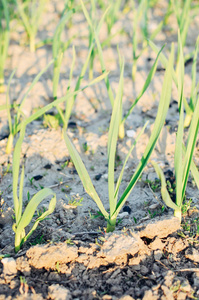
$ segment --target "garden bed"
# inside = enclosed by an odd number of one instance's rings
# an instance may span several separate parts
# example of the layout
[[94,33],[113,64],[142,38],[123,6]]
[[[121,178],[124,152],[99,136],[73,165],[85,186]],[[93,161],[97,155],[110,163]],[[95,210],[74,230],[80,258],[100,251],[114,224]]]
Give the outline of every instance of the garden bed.
[[[42,117],[27,125],[24,141],[22,145],[21,158],[25,166],[24,195],[24,207],[35,193],[45,187],[51,188],[56,194],[57,199],[56,208],[37,228],[18,253],[14,251],[14,233],[12,229],[14,214],[12,187],[12,154],[6,154],[7,137],[9,133],[7,112],[3,109],[0,113],[0,189],[1,193],[0,224],[0,299],[140,299],[199,299],[199,249],[198,245],[199,223],[198,189],[192,177],[189,178],[183,210],[182,225],[173,215],[173,210],[163,206],[157,175],[149,162],[119,215],[115,233],[105,233],[106,223],[94,201],[87,195],[71,159],[62,135],[62,124],[56,127]],[[108,131],[112,110],[104,80],[78,93],[69,123],[67,132],[81,156],[106,209],[109,209],[108,194],[108,174],[107,151]],[[120,31],[103,50],[106,67],[109,72],[109,78],[112,89],[116,94],[120,76],[120,71],[117,44],[125,61],[124,76],[123,111],[127,111],[143,87],[150,69],[156,58],[154,51],[148,47],[137,60],[137,70],[134,83],[132,79],[132,26],[133,14],[125,2],[112,29],[112,34]],[[155,118],[163,84],[164,68],[159,61],[153,81],[125,122],[125,138],[118,141],[115,168],[117,178],[130,147],[146,122],[149,121],[147,128],[137,143],[126,166],[120,189],[124,190],[135,170],[149,140]],[[26,35],[18,20],[14,20],[11,27],[11,38],[5,72],[5,82],[7,86],[12,69],[17,68],[9,90],[11,103],[19,103],[35,77],[48,63],[52,58],[52,45],[44,45],[32,53],[26,44]],[[88,52],[88,24],[81,9],[73,15],[71,23],[67,25],[62,38],[68,40],[75,34],[73,42],[64,53],[57,97],[62,97],[67,89],[73,53],[72,44],[76,49],[76,61],[71,86],[74,87]],[[161,166],[171,187],[174,182],[174,156],[178,115],[177,90],[173,84],[172,96],[165,124],[152,156]],[[53,67],[51,66],[41,77],[29,94],[23,108],[23,116],[28,117],[40,108],[52,102],[52,87]],[[52,37],[65,5],[59,1],[47,2],[37,36],[37,42]],[[172,13],[166,23],[153,42],[159,47],[167,43],[163,53],[168,56],[171,42],[177,43],[177,26],[175,17]],[[168,4],[158,0],[156,4],[149,12],[148,31],[153,30],[166,14]],[[199,19],[195,17],[190,24],[184,52],[188,54],[194,50]],[[189,99],[191,90],[191,63],[186,62],[185,69],[184,95]],[[38,207],[33,217],[33,221],[48,208],[49,198]],[[93,69],[94,78],[101,75],[101,65],[96,54]],[[195,165],[199,166],[199,145],[197,140],[194,156]],[[107,37],[107,26],[103,24],[100,33],[101,42]],[[81,85],[85,86],[90,80],[87,72]],[[6,94],[1,94],[0,105],[6,104]],[[55,107],[46,113],[54,116],[58,113]],[[142,33],[138,25],[138,37]],[[102,15],[102,10],[98,9],[98,14]],[[18,139],[16,134],[14,145]]]

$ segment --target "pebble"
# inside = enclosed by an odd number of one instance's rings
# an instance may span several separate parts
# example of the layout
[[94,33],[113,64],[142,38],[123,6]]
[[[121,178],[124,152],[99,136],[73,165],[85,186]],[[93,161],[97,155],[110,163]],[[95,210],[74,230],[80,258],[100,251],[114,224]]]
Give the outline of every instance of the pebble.
[[60,284],[54,284],[48,287],[48,299],[63,300],[70,300],[72,299],[71,295],[70,290],[64,287],[59,285]]
[[161,288],[164,293],[166,299],[169,300],[174,300],[173,293],[172,292],[167,286],[163,285],[162,284]]
[[127,130],[126,133],[127,137],[131,138],[135,138],[136,136],[136,132],[133,130]]
[[130,215],[129,214],[128,212],[121,212],[123,213],[119,213],[118,216],[118,217],[122,219]]
[[154,263],[153,266],[153,271],[155,272],[159,272],[160,270],[159,266],[158,265]]
[[8,275],[16,275],[17,273],[16,262],[13,258],[9,257],[5,258],[4,257],[1,261],[1,262],[3,265],[3,273],[5,276]]
[[162,258],[163,254],[161,250],[158,250],[154,251],[154,259],[156,260],[160,260]]
[[149,273],[149,269],[144,265],[141,265],[140,269],[140,273],[143,275],[145,275]]

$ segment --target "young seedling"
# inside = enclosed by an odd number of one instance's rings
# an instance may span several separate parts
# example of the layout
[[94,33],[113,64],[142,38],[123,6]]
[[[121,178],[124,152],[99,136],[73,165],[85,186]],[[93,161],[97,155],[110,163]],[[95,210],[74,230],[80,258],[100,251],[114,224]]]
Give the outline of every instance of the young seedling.
[[[18,131],[18,127],[21,121],[21,118],[23,106],[26,100],[29,93],[37,82],[38,82],[40,78],[43,74],[49,67],[53,62],[52,60],[34,79],[31,84],[24,96],[21,102],[17,108],[17,112],[15,116],[14,115],[14,120],[12,120],[11,113],[11,107],[9,97],[9,91],[11,82],[13,77],[16,70],[13,71],[11,75],[8,83],[6,99],[6,106],[8,118],[9,130],[10,134],[9,135],[6,149],[6,153],[9,154],[10,154],[12,150],[13,142],[14,137]],[[31,120],[35,120],[34,118]]]
[[118,137],[121,112],[122,100],[123,73],[124,71],[124,62],[121,63],[121,71],[118,91],[114,102],[111,120],[110,123],[108,139],[108,182],[109,204],[110,212],[107,212],[93,185],[89,175],[80,156],[74,146],[65,132],[64,133],[64,138],[72,160],[79,175],[86,192],[96,203],[107,222],[107,227],[106,231],[109,232],[114,231],[116,224],[117,217],[120,211],[141,175],[150,157],[155,146],[161,130],[164,124],[170,101],[171,94],[172,80],[171,74],[173,66],[174,47],[172,44],[172,48],[168,66],[166,71],[163,85],[161,98],[159,104],[158,110],[152,133],[147,146],[134,174],[133,174],[129,183],[118,201],[119,191],[124,171],[126,164],[135,145],[140,136],[143,132],[146,126],[145,125],[135,142],[133,144],[127,155],[118,179],[115,186],[115,178],[114,174],[115,162],[115,157]]
[[[121,109],[120,119],[119,134],[119,138],[123,139],[125,135],[125,133],[124,124],[127,118],[132,112],[135,106],[141,98],[149,86],[153,78],[156,71],[158,60],[162,50],[164,47],[164,45],[158,53],[155,61],[150,71],[144,84],[142,89],[132,105],[131,106],[128,111],[123,118],[122,114],[123,116],[122,110],[122,106]],[[100,27],[98,27],[98,31],[94,28],[91,20],[84,4],[82,0],[81,0],[82,8],[86,19],[94,35],[95,41],[97,45],[98,52],[102,71],[104,73],[106,70],[106,68],[101,44],[98,36]],[[112,90],[108,76],[106,77],[105,78],[105,82],[107,89],[108,96],[112,106],[113,108],[114,102],[114,94]],[[101,23],[102,22],[108,12],[109,8],[108,8],[101,19]],[[120,58],[120,53],[119,56]]]
[[[64,115],[60,109],[59,108],[59,112],[64,125],[64,130],[66,130],[68,125],[68,124],[72,111],[75,101],[77,95],[77,91],[79,90],[81,82],[83,79],[87,70],[91,57],[94,47],[94,41],[93,41],[90,46],[87,57],[86,58],[76,84],[75,87],[74,91],[74,95],[71,97],[67,97],[67,102],[66,100],[65,103],[65,111]],[[74,68],[75,64],[76,56],[75,48],[73,46],[73,59],[72,61],[70,73],[68,85],[66,93],[66,97],[68,95],[70,91]],[[93,84],[94,82],[96,83],[102,80],[102,76],[104,78],[109,74],[104,69],[103,75],[100,76],[93,80],[92,79]],[[104,16],[103,16],[98,25],[96,30],[98,33],[102,25]],[[105,75],[106,72],[106,76]]]
[[[191,4],[192,0],[185,0],[181,8],[181,1],[174,0],[170,1],[172,2],[173,10],[177,20],[178,26],[180,33],[181,37],[182,47],[184,48],[186,41],[188,31],[190,23],[191,20],[190,15]],[[178,50],[177,59],[177,67],[178,69],[178,65],[180,53]]]
[[[197,57],[199,49],[199,37],[198,37],[195,48],[194,55],[193,63],[192,68],[192,78],[191,93],[190,102],[189,104],[183,94],[183,101],[184,107],[186,111],[186,115],[184,123],[184,126],[187,127],[189,126],[191,121],[195,105],[197,95],[199,88],[199,84],[197,83],[196,85],[196,75]],[[162,52],[159,57],[161,62],[166,69],[168,62],[168,61],[166,57]],[[178,89],[178,82],[177,75],[174,69],[172,71],[172,76],[175,84]],[[149,44],[152,49],[157,53],[160,51],[152,41],[149,41]],[[178,35],[179,37],[181,36],[179,35]]]
[[0,7],[0,93],[2,93],[5,91],[4,84],[4,71],[6,59],[7,59],[9,42],[10,38],[10,24],[9,26],[10,20],[9,15],[8,4],[7,0],[2,0],[2,10]]
[[99,76],[93,80],[83,87],[81,88],[79,88],[80,83],[78,80],[79,84],[78,87],[74,92],[68,91],[68,92],[65,96],[58,99],[41,108],[27,118],[22,121],[23,122],[18,123],[16,128],[16,132],[19,132],[24,124],[24,126],[25,126],[40,117],[48,111],[52,109],[53,107],[57,107],[60,103],[69,101],[72,99],[74,100],[76,96],[79,92],[84,90],[88,87],[94,85],[102,80],[106,77],[108,73],[107,72]]
[[[54,36],[53,39],[53,44],[52,48],[53,54],[54,63],[53,70],[53,97],[55,101],[57,98],[57,92],[59,83],[60,71],[64,53],[71,43],[75,37],[74,35],[69,41],[63,43],[61,39],[61,36],[65,27],[66,23],[70,20],[75,11],[76,10],[72,9],[66,12],[61,18],[55,30]],[[59,106],[58,109],[59,111]]]
[[[19,186],[19,193],[18,190],[18,185],[20,169],[20,157],[22,144],[25,134],[25,128],[24,123],[21,129],[19,138],[16,144],[13,155],[13,197],[15,218],[15,222],[13,226],[13,230],[15,233],[15,252],[18,252],[23,244],[30,236],[37,227],[40,221],[44,220],[46,217],[54,211],[56,203],[56,195],[50,188],[45,188],[36,193],[30,200],[27,205],[23,212],[23,196],[24,174],[24,164],[22,167]],[[35,221],[32,227],[28,233],[26,233],[25,228],[29,225],[33,218],[35,212],[37,208],[42,201],[49,196],[53,196],[52,197],[49,203],[48,209],[39,216]]]
[[28,37],[29,38],[30,46],[30,50],[31,52],[35,52],[35,41],[38,29],[42,14],[44,10],[46,2],[46,0],[41,0],[38,2],[37,0],[33,0],[29,1],[30,0],[25,1],[19,0],[15,0],[18,10],[18,12],[21,18]]
[[179,121],[176,139],[175,153],[174,158],[174,162],[176,185],[176,198],[174,203],[171,198],[167,189],[165,177],[161,169],[157,163],[153,161],[152,163],[154,167],[157,174],[161,181],[161,190],[162,198],[167,206],[174,209],[174,216],[178,217],[181,223],[182,207],[184,198],[190,169],[191,167],[193,154],[195,146],[199,128],[199,96],[197,96],[196,106],[195,107],[191,122],[187,141],[186,146],[183,146],[184,120],[183,94],[184,76],[184,63],[182,45],[180,38],[179,39],[179,61],[178,84],[178,97],[179,117]]

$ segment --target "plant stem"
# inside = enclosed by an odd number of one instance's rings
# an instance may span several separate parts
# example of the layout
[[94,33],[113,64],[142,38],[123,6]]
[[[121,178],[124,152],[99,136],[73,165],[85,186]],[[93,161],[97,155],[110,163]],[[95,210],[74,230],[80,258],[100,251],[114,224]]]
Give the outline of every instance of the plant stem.
[[30,51],[34,53],[35,51],[35,36],[31,34],[30,37]]
[[107,222],[107,226],[106,231],[107,233],[112,232],[115,230],[116,222],[116,218],[112,219],[109,219]]
[[6,154],[10,154],[12,150],[13,144],[13,142],[14,136],[11,132],[8,138],[6,149]]
[[179,209],[174,210],[174,216],[178,218],[180,221],[181,224],[182,215],[181,211],[181,207],[179,207]]

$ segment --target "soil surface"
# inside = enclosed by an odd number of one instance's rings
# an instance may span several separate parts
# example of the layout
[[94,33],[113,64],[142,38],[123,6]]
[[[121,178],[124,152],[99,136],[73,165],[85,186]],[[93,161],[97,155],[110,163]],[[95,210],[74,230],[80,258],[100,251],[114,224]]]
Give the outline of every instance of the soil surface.
[[[98,213],[98,207],[86,193],[72,162],[62,136],[61,127],[55,128],[47,126],[43,117],[28,125],[22,148],[21,158],[25,165],[24,198],[24,207],[33,195],[43,187],[51,187],[57,196],[57,204],[54,212],[39,224],[37,228],[19,252],[15,255],[14,248],[12,182],[12,156],[5,153],[9,131],[6,112],[0,110],[0,201],[0,299],[114,299],[130,300],[135,299],[180,299],[199,299],[199,203],[199,193],[191,176],[188,183],[183,211],[182,224],[175,218],[171,209],[163,208],[160,191],[154,169],[148,164],[118,217],[118,222],[115,232],[107,234],[105,230],[106,222]],[[68,133],[80,154],[93,181],[95,187],[107,210],[108,209],[107,158],[108,131],[111,114],[111,106],[104,82],[100,82],[78,94],[69,124]],[[112,29],[113,34],[120,31],[103,50],[104,57],[112,89],[116,93],[120,75],[117,44],[125,60],[123,108],[126,113],[141,90],[156,56],[149,47],[139,58],[135,82],[132,81],[132,28],[133,12],[123,9]],[[129,149],[147,120],[149,124],[136,146],[126,167],[120,191],[124,191],[147,145],[156,115],[164,76],[164,70],[160,62],[156,74],[149,87],[125,123],[125,139],[118,141],[116,169],[115,173],[117,178]],[[35,54],[29,51],[23,27],[16,20],[12,25],[11,39],[5,74],[6,85],[13,69],[17,68],[10,87],[10,103],[19,103],[36,75],[43,69],[52,58],[52,45],[46,45],[36,49]],[[172,98],[165,124],[152,157],[160,164],[170,183],[174,183],[174,156],[176,132],[178,121],[177,90],[173,85]],[[83,14],[81,10],[73,15],[72,23],[67,25],[62,38],[67,41],[75,34],[76,61],[71,86],[74,87],[88,52],[88,27]],[[50,67],[31,91],[23,107],[23,116],[27,116],[52,101],[52,84],[53,68]],[[37,42],[52,37],[64,7],[64,2],[56,0],[47,3],[37,37]],[[171,15],[163,30],[158,34],[154,42],[159,47],[167,43],[163,54],[168,55],[172,41],[177,44],[177,28],[175,16]],[[72,45],[65,51],[61,71],[58,97],[63,96],[67,88],[72,59]],[[155,8],[150,10],[149,30],[153,31],[166,13],[167,1],[159,1]],[[184,54],[189,54],[195,47],[199,18],[196,17],[191,21]],[[191,89],[191,64],[187,63],[185,69],[185,95],[189,100]],[[34,221],[47,207],[50,199],[46,199],[34,214]],[[101,74],[100,62],[97,55],[94,61],[94,78]],[[107,37],[107,28],[104,23],[100,32],[101,42]],[[199,166],[199,143],[197,142],[194,157],[195,164]],[[1,94],[0,104],[6,104],[6,94]],[[81,85],[85,86],[89,81],[88,71]],[[47,113],[55,116],[58,112],[54,108]],[[154,192],[150,183],[158,185]],[[99,8],[99,18],[103,14]]]

